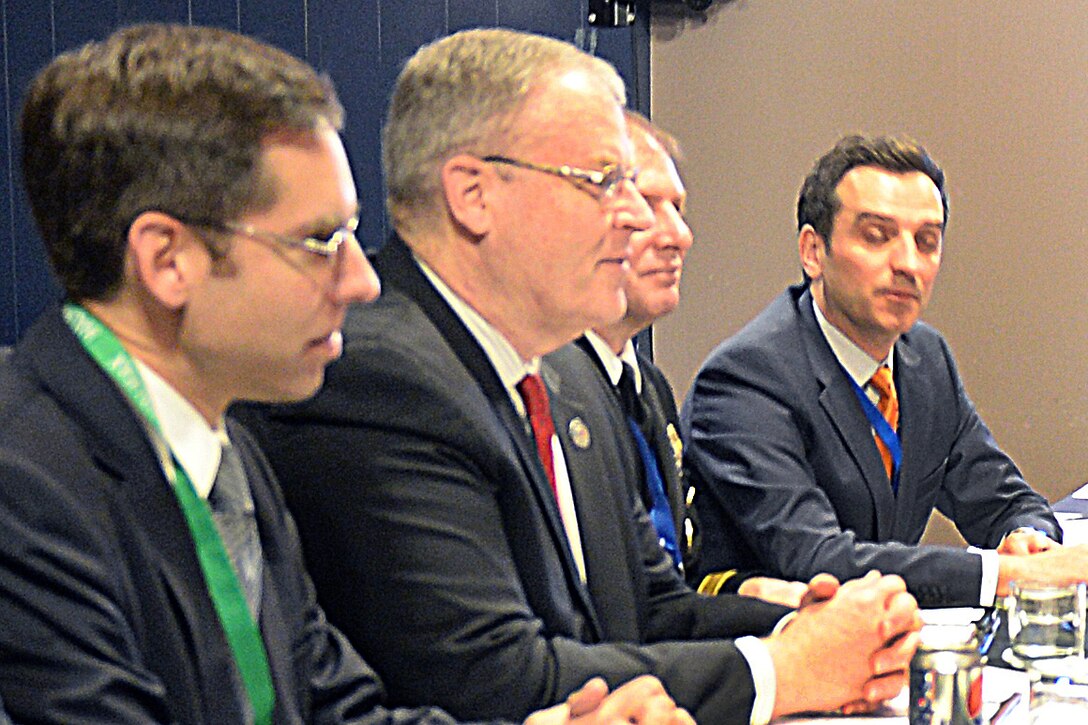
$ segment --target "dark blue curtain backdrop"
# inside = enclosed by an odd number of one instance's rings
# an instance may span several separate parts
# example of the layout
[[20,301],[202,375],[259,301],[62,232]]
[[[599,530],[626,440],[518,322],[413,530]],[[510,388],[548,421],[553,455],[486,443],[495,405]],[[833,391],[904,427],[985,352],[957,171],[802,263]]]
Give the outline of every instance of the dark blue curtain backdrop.
[[362,209],[360,240],[368,247],[378,247],[387,235],[380,167],[379,130],[391,86],[403,62],[419,45],[456,30],[479,26],[503,26],[541,33],[567,40],[612,62],[627,82],[631,107],[649,112],[649,3],[640,0],[636,25],[621,29],[595,29],[586,24],[587,0],[0,0],[0,47],[3,59],[3,135],[0,147],[0,345],[14,342],[44,307],[60,293],[49,272],[20,180],[18,120],[25,88],[36,72],[59,52],[105,36],[119,26],[137,22],[158,21],[221,26],[264,39],[303,58],[332,77],[347,111],[345,141],[359,186]]

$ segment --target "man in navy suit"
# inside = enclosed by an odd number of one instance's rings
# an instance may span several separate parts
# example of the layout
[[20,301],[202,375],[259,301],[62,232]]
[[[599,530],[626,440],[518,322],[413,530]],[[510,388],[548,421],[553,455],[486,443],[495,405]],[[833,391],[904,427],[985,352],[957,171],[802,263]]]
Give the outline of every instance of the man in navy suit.
[[[300,526],[319,596],[328,614],[383,676],[393,703],[434,701],[453,712],[512,718],[561,700],[591,672],[616,685],[638,674],[657,674],[676,701],[705,723],[763,723],[774,714],[880,699],[898,691],[914,640],[915,604],[898,578],[877,576],[839,588],[830,576],[815,580],[807,595],[812,600],[782,631],[770,633],[787,609],[744,596],[703,597],[688,589],[660,547],[640,499],[606,391],[595,379],[571,374],[562,355],[541,359],[594,325],[612,323],[624,313],[630,237],[653,220],[637,189],[623,113],[624,85],[611,67],[563,42],[501,29],[458,32],[420,50],[406,65],[396,85],[384,134],[385,168],[395,234],[375,260],[385,288],[377,303],[353,309],[345,325],[345,351],[318,397],[302,405],[268,411],[258,429]],[[811,673],[831,650],[841,666],[820,679]]]
[[[339,632],[327,623],[305,572],[298,538],[270,470],[248,433],[224,414],[234,400],[286,401],[309,396],[321,385],[326,365],[341,353],[341,327],[348,304],[374,299],[379,285],[354,236],[358,200],[338,130],[343,112],[330,85],[305,64],[277,49],[225,31],[181,26],[135,26],[56,58],[32,83],[23,117],[24,171],[31,204],[68,303],[44,313],[0,368],[0,687],[5,706],[17,722],[94,723],[453,723],[452,718],[436,709],[386,710],[381,684]],[[691,723],[654,680],[646,677],[604,698],[605,684],[597,680],[561,706],[532,716],[534,725],[580,722]]]
[[[654,215],[651,228],[632,234],[629,267],[625,283],[627,310],[620,320],[590,330],[575,343],[585,352],[602,381],[612,390],[628,421],[623,433],[632,435],[639,458],[639,479],[643,501],[658,532],[659,542],[682,569],[697,570],[700,534],[694,512],[688,507],[696,492],[685,484],[681,465],[682,451],[674,393],[663,372],[645,355],[635,349],[634,337],[677,307],[680,301],[680,284],[684,261],[694,239],[684,217],[686,191],[675,163],[680,149],[675,139],[641,115],[627,111],[628,129],[639,174],[636,185]],[[805,584],[763,576],[756,570],[738,570],[733,567],[697,583],[700,592],[714,594],[733,592],[797,606],[806,590]]]
[[[1061,531],[1046,501],[1030,489],[1012,460],[999,449],[965,391],[947,343],[935,330],[918,320],[929,299],[942,256],[948,209],[943,172],[920,145],[899,138],[850,136],[817,161],[801,190],[798,203],[798,249],[806,283],[788,289],[751,323],[712,352],[698,374],[681,413],[687,469],[699,494],[696,507],[704,533],[700,578],[724,566],[761,567],[781,577],[802,579],[822,570],[848,580],[873,568],[900,574],[923,606],[991,605],[1013,579],[1066,581],[1088,579],[1088,549],[1060,546]],[[974,549],[917,545],[934,507],[950,518]]]

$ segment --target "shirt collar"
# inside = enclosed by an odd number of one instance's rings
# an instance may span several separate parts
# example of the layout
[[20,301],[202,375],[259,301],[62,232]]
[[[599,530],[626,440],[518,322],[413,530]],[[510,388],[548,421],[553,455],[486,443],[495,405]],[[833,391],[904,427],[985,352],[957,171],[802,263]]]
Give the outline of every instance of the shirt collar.
[[633,370],[636,393],[642,394],[642,377],[637,355],[632,340],[628,339],[619,355],[615,354],[604,340],[595,331],[589,330],[584,334],[604,367],[609,379],[613,386],[618,386],[623,370],[624,363],[629,364]]
[[206,499],[214,483],[219,467],[222,446],[230,443],[221,419],[214,430],[190,403],[159,375],[139,360],[134,360],[139,370],[166,443],[177,461],[185,471],[199,496]]
[[864,388],[868,383],[872,376],[882,365],[886,365],[894,372],[894,345],[892,350],[884,361],[874,361],[870,356],[827,320],[813,296],[812,306],[819,326],[839,363],[843,367],[858,386]]
[[441,297],[447,302],[481,347],[497,373],[503,385],[519,413],[524,417],[526,413],[521,395],[517,392],[516,385],[525,375],[538,373],[540,369],[540,358],[536,357],[528,361],[523,361],[508,340],[473,308],[453,291],[425,262],[415,256],[415,261]]

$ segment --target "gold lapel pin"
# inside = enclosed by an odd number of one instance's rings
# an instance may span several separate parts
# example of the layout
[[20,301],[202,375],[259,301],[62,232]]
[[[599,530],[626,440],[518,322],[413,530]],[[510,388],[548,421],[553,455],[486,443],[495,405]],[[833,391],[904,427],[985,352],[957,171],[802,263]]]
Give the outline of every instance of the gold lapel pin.
[[591,442],[591,436],[588,428],[580,417],[576,417],[571,419],[568,425],[568,433],[570,438],[575,446],[583,450],[588,448]]
[[668,423],[666,428],[667,436],[670,442],[674,456],[675,465],[678,472],[682,471],[683,449],[682,442],[678,433],[675,427],[672,423]]

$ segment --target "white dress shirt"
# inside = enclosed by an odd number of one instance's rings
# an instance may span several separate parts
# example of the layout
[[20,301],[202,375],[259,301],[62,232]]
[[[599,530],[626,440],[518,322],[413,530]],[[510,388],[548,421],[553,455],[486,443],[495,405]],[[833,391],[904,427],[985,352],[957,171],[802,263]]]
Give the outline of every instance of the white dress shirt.
[[[415,258],[424,274],[481,346],[497,373],[515,408],[524,420],[529,432],[528,416],[521,396],[515,387],[525,375],[540,373],[540,358],[535,358],[529,361],[523,361],[506,338],[442,281],[422,260]],[[551,442],[557,501],[570,550],[582,581],[586,582],[586,572],[579,527],[568,471],[562,449],[557,436],[553,434]]]
[[135,360],[149,397],[163,436],[175,458],[185,471],[198,495],[206,500],[212,488],[219,468],[222,446],[229,443],[222,421],[214,430],[196,409],[165,380],[142,362]]

